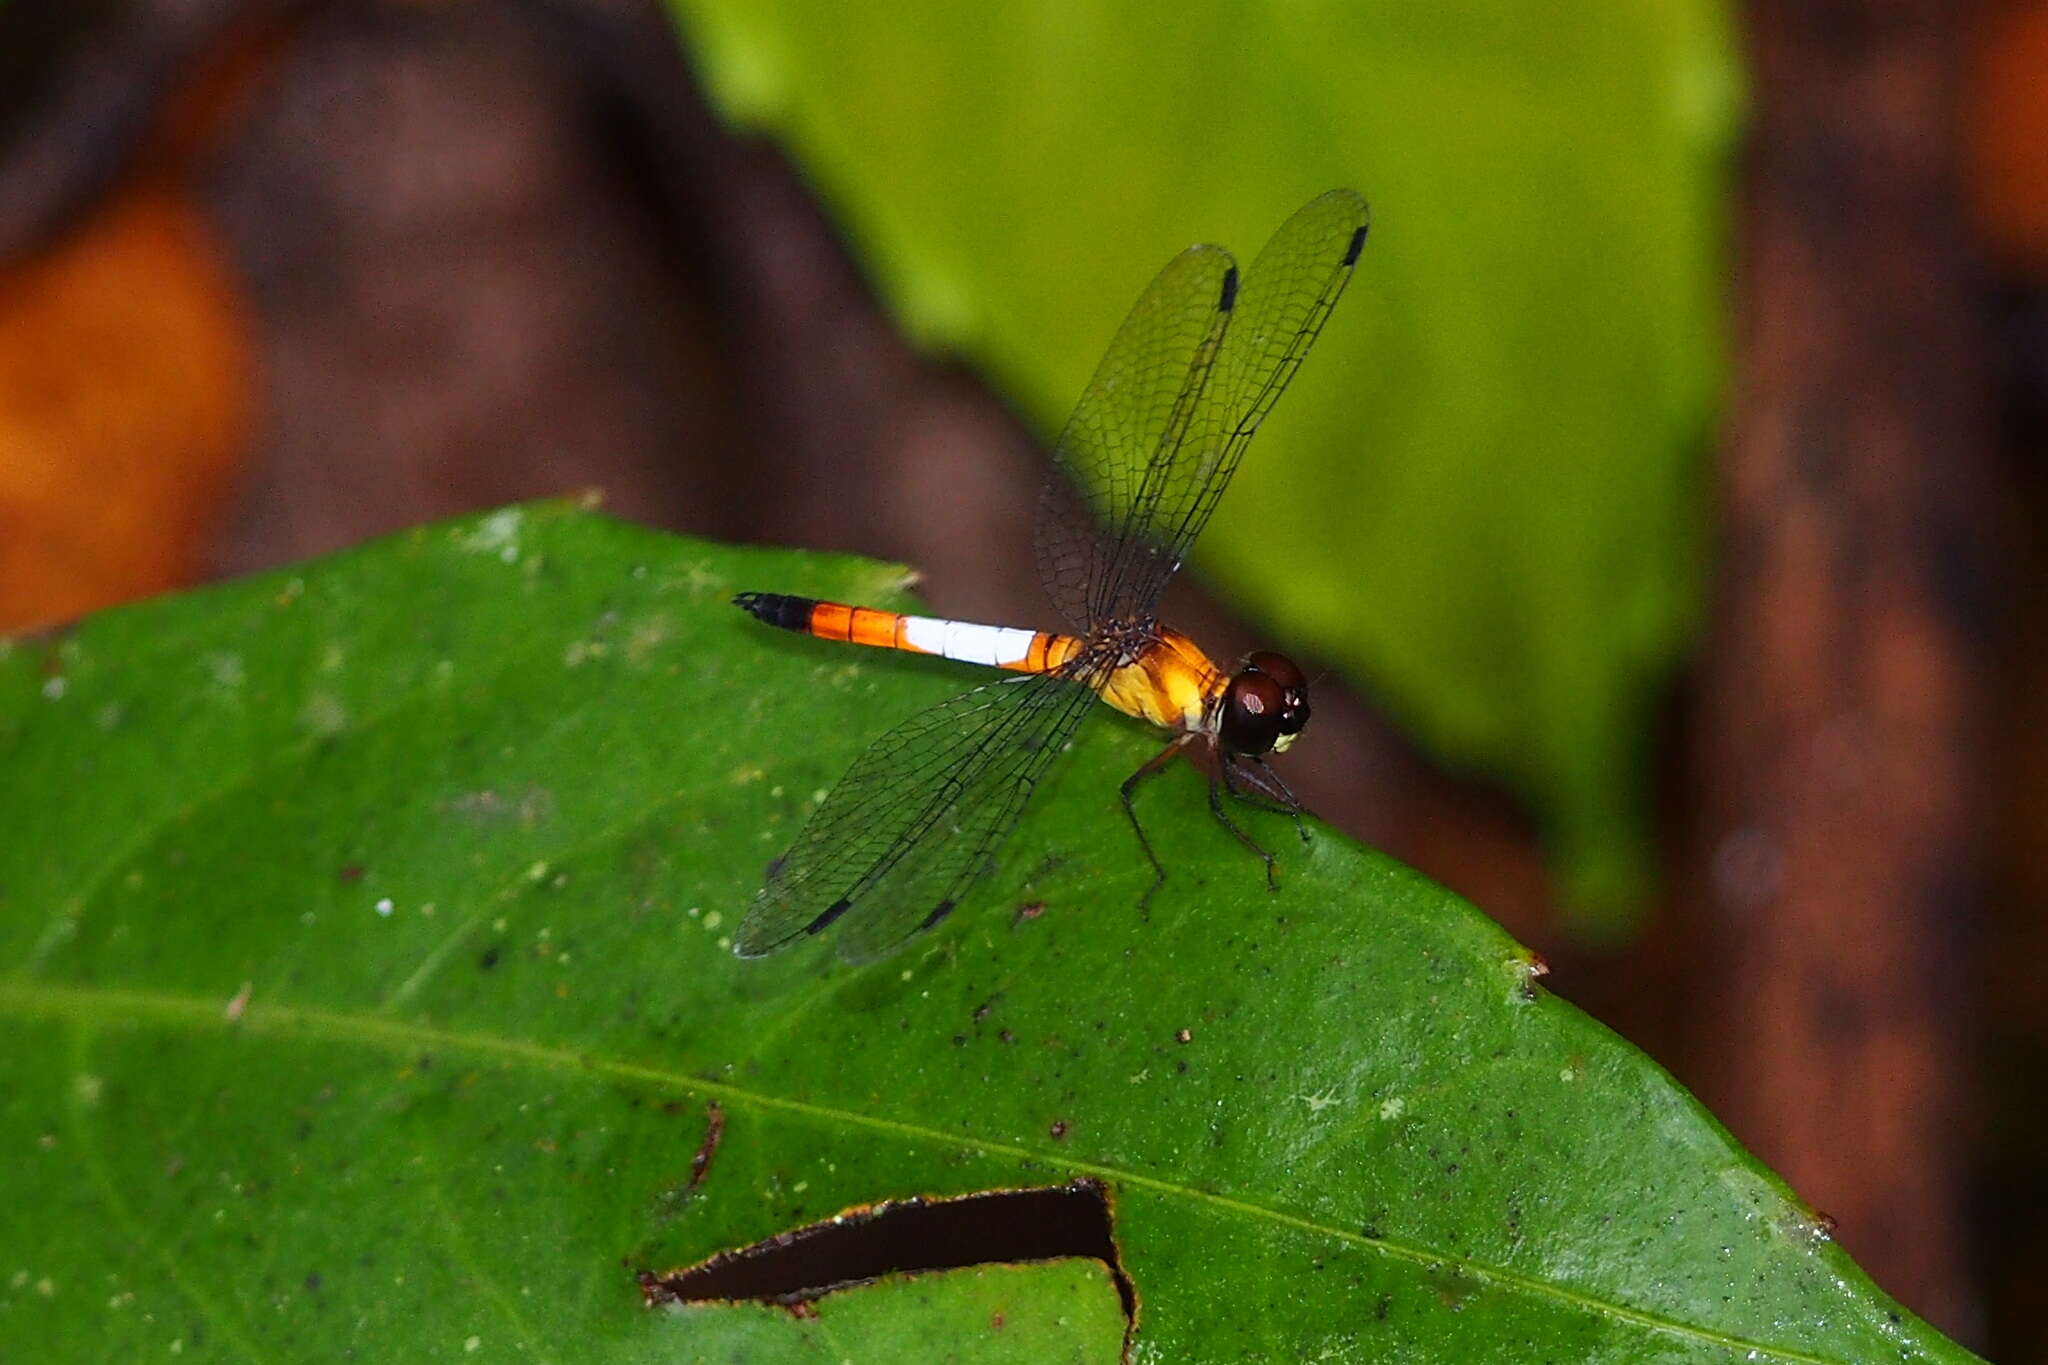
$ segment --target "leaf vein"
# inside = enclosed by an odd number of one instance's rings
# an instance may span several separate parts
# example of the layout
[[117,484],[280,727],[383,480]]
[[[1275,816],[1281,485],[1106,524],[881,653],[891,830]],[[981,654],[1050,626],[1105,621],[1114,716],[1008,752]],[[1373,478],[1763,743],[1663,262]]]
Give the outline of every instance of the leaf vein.
[[16,979],[0,980],[0,1013],[65,1020],[81,1027],[135,1024],[144,1020],[197,1028],[237,1028],[258,1033],[302,1033],[410,1053],[423,1049],[450,1049],[480,1054],[506,1062],[668,1087],[738,1107],[750,1107],[868,1131],[921,1144],[943,1145],[1067,1170],[1328,1239],[1428,1268],[1451,1263],[1462,1273],[1533,1298],[1558,1302],[1651,1332],[1800,1365],[1832,1365],[1830,1358],[1686,1323],[1513,1270],[1319,1222],[1310,1217],[1106,1163],[1084,1161],[1010,1142],[986,1140],[889,1118],[769,1094],[644,1063],[601,1058],[502,1035],[435,1027],[382,1017],[284,1004],[251,1004],[235,1024],[224,1024],[215,1001],[171,994],[67,986]]

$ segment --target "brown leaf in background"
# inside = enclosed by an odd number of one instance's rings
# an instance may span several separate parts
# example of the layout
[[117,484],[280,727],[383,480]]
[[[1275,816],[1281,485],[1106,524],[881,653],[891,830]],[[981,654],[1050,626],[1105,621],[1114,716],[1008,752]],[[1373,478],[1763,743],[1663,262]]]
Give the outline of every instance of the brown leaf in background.
[[193,168],[265,67],[288,25],[264,11],[239,24],[198,4],[153,23],[90,6],[43,21],[19,15],[6,40],[21,49],[40,42],[56,79],[42,113],[27,111],[28,132],[6,147],[11,216],[0,221],[0,241],[14,240],[15,254],[0,256],[0,632],[60,622],[104,606],[182,586],[201,577],[252,422],[256,343],[226,251],[199,203]]
[[223,490],[248,431],[251,357],[235,294],[204,223],[189,203],[164,184],[147,183],[120,191],[59,241],[0,273],[0,632],[50,623],[190,581],[211,539]]
[[1989,8],[1980,25],[1972,76],[1968,165],[1970,202],[1979,232],[2003,263],[2037,280],[2048,279],[2048,1],[2018,0]]

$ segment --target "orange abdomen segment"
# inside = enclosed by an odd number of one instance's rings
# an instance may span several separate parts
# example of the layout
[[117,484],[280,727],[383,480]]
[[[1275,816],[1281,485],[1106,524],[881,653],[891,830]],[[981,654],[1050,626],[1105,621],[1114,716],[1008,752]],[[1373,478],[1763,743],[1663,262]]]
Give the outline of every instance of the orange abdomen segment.
[[1057,668],[1078,652],[1081,642],[1073,636],[910,615],[783,594],[741,593],[734,598],[735,604],[767,624],[832,640],[933,655],[1022,672],[1046,672]]

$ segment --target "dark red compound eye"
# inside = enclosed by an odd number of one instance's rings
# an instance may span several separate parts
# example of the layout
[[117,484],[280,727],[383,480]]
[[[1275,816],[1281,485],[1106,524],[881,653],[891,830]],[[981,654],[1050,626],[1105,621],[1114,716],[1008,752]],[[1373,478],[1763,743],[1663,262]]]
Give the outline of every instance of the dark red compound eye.
[[1256,651],[1246,656],[1237,678],[1260,675],[1269,680],[1281,690],[1277,735],[1289,738],[1300,733],[1308,722],[1310,711],[1306,694],[1307,681],[1301,669],[1286,656],[1270,651]]
[[1282,733],[1286,690],[1280,683],[1256,670],[1247,668],[1236,674],[1228,685],[1219,724],[1219,738],[1224,747],[1239,754],[1260,755],[1271,751]]
[[1301,669],[1291,659],[1274,651],[1254,651],[1246,657],[1244,663],[1246,667],[1255,669],[1278,682],[1284,688],[1305,695],[1307,680]]

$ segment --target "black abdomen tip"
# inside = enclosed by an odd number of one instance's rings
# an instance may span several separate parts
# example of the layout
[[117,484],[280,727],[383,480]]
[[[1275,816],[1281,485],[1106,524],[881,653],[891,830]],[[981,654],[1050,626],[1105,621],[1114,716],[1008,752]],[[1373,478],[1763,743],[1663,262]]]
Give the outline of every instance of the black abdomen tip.
[[1354,265],[1360,254],[1367,237],[1368,229],[1367,225],[1361,225],[1355,231],[1348,245],[1343,261],[1344,266]]
[[767,624],[789,630],[804,630],[808,628],[816,599],[783,594],[744,592],[734,595],[733,604]]

